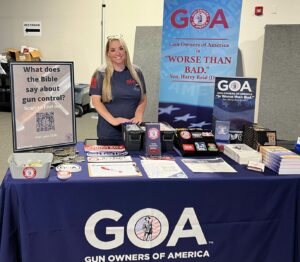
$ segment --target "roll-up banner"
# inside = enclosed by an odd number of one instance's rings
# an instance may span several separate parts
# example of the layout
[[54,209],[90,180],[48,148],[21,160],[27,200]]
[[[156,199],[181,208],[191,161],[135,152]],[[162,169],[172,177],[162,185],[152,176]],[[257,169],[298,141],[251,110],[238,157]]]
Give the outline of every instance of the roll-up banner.
[[201,0],[188,1],[184,0],[164,0],[164,16],[162,36],[162,43],[160,72],[160,87],[159,110],[158,114],[159,121],[166,122],[175,127],[191,127],[212,128],[212,117],[214,101],[214,85],[216,76],[235,76],[236,72],[240,19],[242,0],[221,1],[213,0],[209,1]]

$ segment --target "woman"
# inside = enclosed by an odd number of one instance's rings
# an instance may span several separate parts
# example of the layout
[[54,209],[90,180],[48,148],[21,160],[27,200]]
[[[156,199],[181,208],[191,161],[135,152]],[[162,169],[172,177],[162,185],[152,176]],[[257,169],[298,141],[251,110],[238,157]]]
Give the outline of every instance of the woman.
[[141,70],[136,66],[131,63],[127,47],[123,39],[117,36],[108,37],[105,53],[106,55],[106,66],[97,70],[93,76],[90,87],[90,92],[92,103],[99,115],[97,127],[98,144],[107,145],[114,145],[123,144],[121,133],[121,124],[129,122],[139,124],[142,120],[147,101],[145,81]]

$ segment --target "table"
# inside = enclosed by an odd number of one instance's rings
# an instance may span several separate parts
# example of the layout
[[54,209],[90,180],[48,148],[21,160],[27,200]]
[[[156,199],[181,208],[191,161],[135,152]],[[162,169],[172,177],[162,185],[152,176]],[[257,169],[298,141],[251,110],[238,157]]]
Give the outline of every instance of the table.
[[[176,161],[188,175],[189,179],[149,179],[144,173],[142,177],[128,178],[89,178],[86,169],[86,163],[81,163],[83,172],[73,173],[72,178],[66,181],[58,180],[54,170],[51,170],[49,178],[40,180],[13,180],[8,169],[1,186],[0,243],[0,262],[70,262],[121,261],[198,261],[221,262],[291,262],[299,261],[299,239],[300,195],[299,176],[279,176],[269,170],[263,174],[247,170],[224,156],[225,160],[239,172],[208,174],[191,173],[176,157]],[[144,230],[149,223],[152,229],[147,236]],[[138,157],[133,158],[140,165]]]

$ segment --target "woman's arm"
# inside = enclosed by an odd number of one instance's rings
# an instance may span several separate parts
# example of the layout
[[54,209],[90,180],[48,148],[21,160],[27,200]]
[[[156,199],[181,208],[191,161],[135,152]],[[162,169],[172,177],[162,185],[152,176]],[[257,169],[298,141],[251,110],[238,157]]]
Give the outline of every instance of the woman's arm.
[[106,109],[105,105],[101,102],[101,96],[97,95],[92,95],[91,97],[92,103],[94,107],[98,113],[100,115],[108,122],[112,125],[115,126],[117,126],[123,123],[130,122],[130,120],[126,118],[118,117],[113,117],[110,112]]

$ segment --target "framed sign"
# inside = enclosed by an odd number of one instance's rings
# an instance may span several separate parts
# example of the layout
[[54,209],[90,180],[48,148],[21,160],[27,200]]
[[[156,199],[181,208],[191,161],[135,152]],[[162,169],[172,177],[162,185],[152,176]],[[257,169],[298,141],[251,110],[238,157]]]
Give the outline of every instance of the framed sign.
[[76,128],[74,110],[74,83],[73,62],[15,62],[10,64],[11,80],[12,127],[13,131],[13,150],[14,152],[45,148],[50,147],[72,145],[76,143]]

